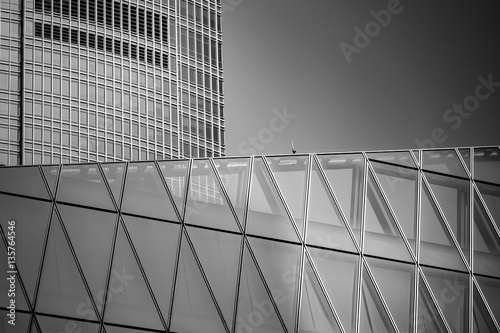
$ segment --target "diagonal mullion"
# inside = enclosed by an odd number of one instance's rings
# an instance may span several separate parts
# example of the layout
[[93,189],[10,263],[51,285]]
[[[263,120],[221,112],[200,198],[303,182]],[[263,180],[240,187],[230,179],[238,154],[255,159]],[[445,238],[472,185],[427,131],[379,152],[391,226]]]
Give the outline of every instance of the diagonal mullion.
[[109,184],[103,169],[101,163],[96,163],[96,166],[100,174],[106,188],[116,211],[118,211],[118,204],[116,201],[112,192]]
[[422,172],[422,177],[424,185],[428,191],[434,204],[437,209],[446,229],[462,260],[463,260],[464,266],[467,270],[470,270],[466,258],[462,252],[462,251],[458,242],[455,237],[451,228],[435,196],[427,180],[424,172]]
[[495,231],[498,238],[500,238],[500,230],[497,226],[496,222],[493,217],[481,193],[477,187],[475,181],[472,181],[475,192],[477,195],[482,205],[490,220],[491,224]]
[[[414,150],[409,150],[410,155],[417,168],[421,167],[420,166],[420,163],[419,158],[416,157],[413,151]],[[420,157],[420,154],[419,155]]]
[[184,233],[184,237],[188,244],[197,264],[209,293],[215,306],[218,313],[225,329],[227,333],[229,333],[229,329],[223,314],[217,301],[214,293],[211,287],[208,279],[199,259],[188,233],[184,226],[183,225]]
[[303,242],[303,240],[297,225],[296,226],[295,220],[292,215],[290,209],[289,209],[284,197],[271,169],[269,165],[269,163],[266,157],[262,155],[262,159],[264,163],[264,165],[272,182],[274,187],[290,221],[297,235],[299,241]]
[[500,332],[500,322],[496,320],[495,316],[492,309],[490,307],[481,289],[479,284],[474,276],[473,277],[473,284],[477,291],[481,299],[481,300],[486,308],[490,317],[495,325],[498,331]]
[[361,250],[360,245],[356,240],[356,238],[350,226],[337,198],[329,182],[318,158],[315,154],[314,156],[314,160],[318,169],[320,175],[320,179],[323,183],[323,185],[326,185],[328,191],[335,204],[335,207],[340,214],[341,215],[341,219],[348,232],[355,247],[360,254]]
[[[55,194],[51,191],[49,183],[44,173],[41,165],[38,165],[38,169],[41,175],[42,180],[49,194],[49,198],[52,200],[56,199],[55,198]],[[58,169],[58,175],[61,167],[59,164]]]
[[153,301],[155,307],[158,313],[160,319],[165,330],[167,330],[167,326],[162,313],[159,305],[154,294],[150,283],[148,279],[144,269],[141,261],[133,243],[130,235],[121,215],[119,216],[119,222],[129,243],[131,249],[140,271],[145,282],[147,288]]
[[[173,311],[174,302],[176,287],[177,278],[179,266],[181,251],[181,244],[183,232],[183,226],[181,225],[179,229],[177,243],[176,256],[173,275],[172,285],[170,298],[169,309],[168,317],[166,318],[167,326],[170,330]],[[182,219],[181,222],[182,224]]]
[[277,305],[275,302],[274,298],[265,278],[263,273],[254,254],[247,237],[246,238],[246,234],[244,237],[245,244],[250,255],[250,258],[253,262],[260,277],[267,294],[273,306],[275,312],[280,322],[285,333],[289,333],[286,327],[286,325],[280,313]]
[[469,178],[472,178],[472,175],[466,163],[463,158],[461,153],[460,153],[458,148],[456,148],[454,149],[457,156],[465,172]]
[[[304,266],[305,264],[305,260],[307,259],[311,267],[319,285],[323,293],[331,311],[342,333],[345,333],[346,331],[344,327],[329,295],[324,285],[324,283],[320,275],[315,263],[310,254],[308,247],[306,247],[304,253],[305,251],[304,258]],[[359,254],[357,257],[359,258]]]
[[377,296],[381,302],[384,309],[390,321],[392,326],[396,333],[399,333],[399,328],[398,328],[396,323],[387,304],[379,287],[367,262],[364,256],[362,256],[363,267],[365,268],[367,273],[368,273],[368,277],[374,287],[377,294]]
[[214,162],[212,158],[208,159],[209,164],[213,171],[219,186],[222,192],[221,194],[224,198],[228,205],[239,228],[241,232],[243,232],[242,225],[239,220],[235,210],[230,200],[229,201],[229,196],[220,176],[215,166]]
[[191,184],[192,171],[193,163],[193,159],[189,159],[188,166],[186,174],[185,188],[183,201],[182,210],[181,215],[180,213],[181,218],[180,222],[184,225],[184,221],[187,207],[187,202],[189,194],[189,187]]
[[437,310],[441,320],[443,323],[448,333],[452,333],[452,331],[446,320],[442,311],[433,293],[421,268],[422,267],[418,267],[419,274],[418,275],[419,280],[419,284],[422,283],[427,292],[430,296],[434,306]]
[[177,217],[180,223],[182,221],[181,216],[177,208],[175,201],[166,181],[164,176],[159,166],[158,161],[155,160],[153,163],[154,163],[156,170],[165,189],[171,204],[172,205]]
[[388,208],[392,218],[395,223],[398,232],[400,237],[403,241],[410,255],[414,262],[416,262],[416,257],[412,250],[410,245],[408,241],[392,207],[390,204],[388,199],[384,192],[376,174],[373,169],[370,162],[367,161],[370,172],[373,177],[375,184],[378,188],[377,189],[381,195],[386,206]]

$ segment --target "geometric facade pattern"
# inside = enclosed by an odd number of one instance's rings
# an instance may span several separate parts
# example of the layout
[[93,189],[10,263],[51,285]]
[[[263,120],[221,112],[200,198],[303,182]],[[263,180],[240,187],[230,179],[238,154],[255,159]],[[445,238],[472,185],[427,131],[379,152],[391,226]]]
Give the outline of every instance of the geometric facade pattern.
[[225,155],[223,86],[221,2],[213,0],[1,0],[0,5],[0,165],[25,165],[181,158],[186,157],[217,157]]
[[0,280],[0,326],[4,332],[183,332],[235,333],[272,332],[500,332],[500,151],[497,147],[288,155],[201,159],[0,167],[0,270],[7,272],[8,221],[16,220],[17,322],[15,329],[6,322],[8,284],[4,276]]

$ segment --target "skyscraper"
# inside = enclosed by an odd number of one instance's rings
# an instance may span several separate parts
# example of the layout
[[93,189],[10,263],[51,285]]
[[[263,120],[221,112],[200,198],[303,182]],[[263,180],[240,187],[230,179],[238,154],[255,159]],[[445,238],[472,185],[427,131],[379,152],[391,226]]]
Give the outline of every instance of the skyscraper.
[[103,0],[15,0],[1,2],[0,85],[0,163],[8,165],[71,162],[158,159],[187,156],[192,157],[224,156],[224,139],[221,10],[220,1],[210,0],[143,0],[125,1]]

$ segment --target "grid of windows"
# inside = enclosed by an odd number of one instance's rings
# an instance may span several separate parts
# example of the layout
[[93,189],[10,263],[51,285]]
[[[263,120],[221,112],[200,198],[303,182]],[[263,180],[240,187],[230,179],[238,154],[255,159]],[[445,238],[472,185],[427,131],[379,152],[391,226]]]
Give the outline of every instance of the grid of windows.
[[[16,80],[15,72],[16,68],[3,52],[1,61],[6,63],[0,70],[0,74],[8,78],[0,83],[0,104],[10,106],[12,118],[6,110],[0,113],[0,153],[5,164],[27,164],[92,161],[133,160],[187,156],[197,157],[224,155],[223,87],[221,50],[220,1],[198,1],[186,3],[177,0],[120,2],[116,1],[86,0],[59,1],[29,0],[25,4],[24,23],[23,39],[19,41],[17,54],[15,47],[9,48],[13,58],[18,57],[18,81],[22,78],[23,85],[11,83],[10,88],[5,84]],[[191,44],[184,50],[181,46],[181,30],[199,42]],[[199,16],[184,13],[183,6],[199,8]],[[196,79],[181,75],[185,67],[196,73]],[[8,157],[14,152],[21,157],[14,161]],[[193,101],[183,100],[185,92]],[[17,35],[5,34],[11,40]]]

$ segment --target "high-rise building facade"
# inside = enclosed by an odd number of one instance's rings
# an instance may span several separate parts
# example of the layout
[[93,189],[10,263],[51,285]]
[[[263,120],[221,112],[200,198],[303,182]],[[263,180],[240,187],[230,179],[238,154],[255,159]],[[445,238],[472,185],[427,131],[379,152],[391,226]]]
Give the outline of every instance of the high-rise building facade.
[[[55,165],[0,167],[0,328],[1,332],[46,333],[146,333],[161,332],[184,333],[313,333],[352,332],[479,333],[500,332],[500,149],[496,147],[314,154]],[[16,327],[9,325],[11,311],[15,312]]]
[[220,0],[135,0],[129,1],[107,0],[1,0],[0,29],[0,163],[5,165],[99,161],[138,160],[189,157],[224,156],[224,134],[221,11]]

